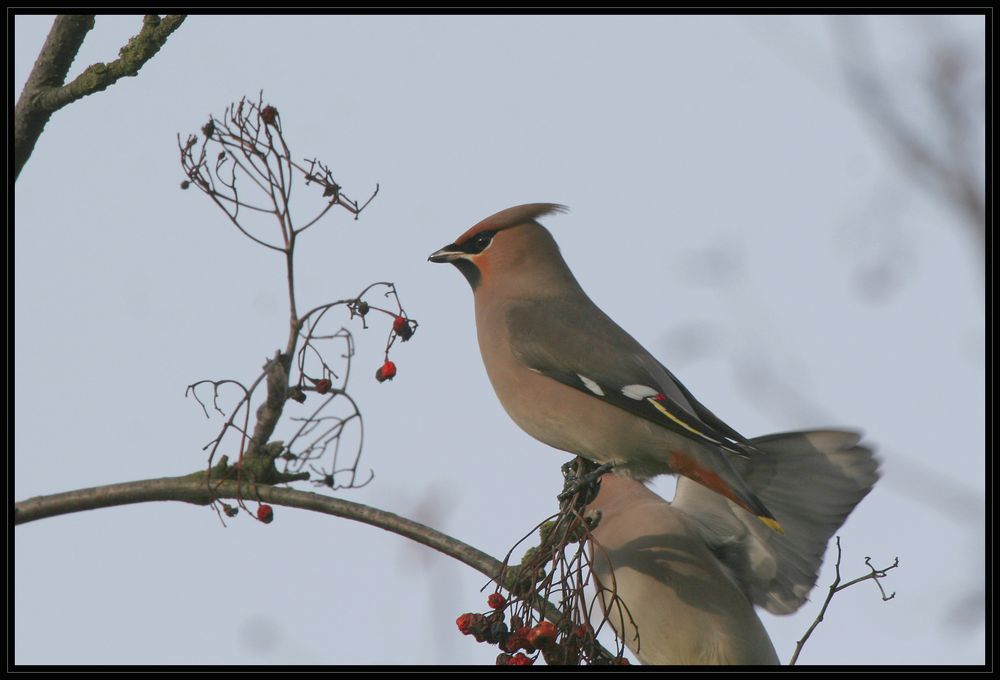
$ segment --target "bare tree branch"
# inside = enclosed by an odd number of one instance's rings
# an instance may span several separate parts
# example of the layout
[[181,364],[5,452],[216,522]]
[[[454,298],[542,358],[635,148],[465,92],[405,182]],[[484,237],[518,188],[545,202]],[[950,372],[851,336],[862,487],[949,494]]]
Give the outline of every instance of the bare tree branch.
[[827,610],[835,594],[863,581],[874,580],[879,589],[883,601],[894,599],[895,593],[887,596],[879,580],[885,577],[887,572],[899,566],[899,560],[897,556],[892,565],[882,569],[878,569],[872,566],[870,556],[864,559],[871,572],[841,585],[840,569],[842,554],[839,535],[836,539],[837,551],[837,559],[835,565],[836,573],[834,581],[830,585],[827,596],[819,613],[804,635],[797,643],[793,654],[788,665],[795,665],[804,645],[816,628],[824,619]]
[[145,15],[141,30],[120,51],[119,58],[111,62],[92,64],[70,83],[64,84],[69,70],[87,34],[95,25],[94,15],[61,15],[56,18],[15,107],[14,123],[15,141],[14,159],[15,167],[15,181],[30,156],[40,135],[54,112],[83,97],[104,90],[123,77],[134,76],[162,47],[171,33],[179,27],[186,17],[182,15],[168,15],[162,19],[157,15]]
[[201,505],[209,505],[218,500],[242,497],[282,506],[314,511],[361,522],[404,536],[455,558],[492,578],[499,574],[502,564],[485,553],[423,525],[394,514],[347,500],[299,490],[262,484],[241,486],[233,480],[219,482],[217,473],[210,481],[205,471],[185,476],[143,480],[82,489],[56,494],[34,497],[15,504],[15,524],[19,525],[46,518],[88,510],[139,503],[162,501],[178,501]]
[[[177,501],[200,505],[212,505],[221,499],[254,500],[265,503],[322,513],[367,524],[405,537],[464,563],[510,590],[517,586],[518,574],[506,572],[504,564],[476,548],[427,526],[393,513],[339,498],[282,487],[262,484],[250,485],[236,481],[217,482],[218,473],[210,479],[207,472],[203,471],[186,476],[151,479],[82,489],[51,495],[34,497],[15,504],[14,524],[18,525],[46,518],[83,511],[139,503],[163,501]],[[552,621],[564,620],[567,615],[549,601],[534,598],[533,604],[544,617]],[[595,643],[595,651],[611,656],[608,652]]]

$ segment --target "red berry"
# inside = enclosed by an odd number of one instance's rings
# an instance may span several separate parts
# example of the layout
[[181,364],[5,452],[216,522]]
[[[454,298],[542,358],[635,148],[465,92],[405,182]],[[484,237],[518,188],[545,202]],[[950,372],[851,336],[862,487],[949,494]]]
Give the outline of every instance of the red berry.
[[488,604],[491,608],[496,609],[501,609],[505,607],[506,603],[506,599],[499,593],[494,593],[489,596],[488,600]]
[[277,108],[269,105],[261,109],[260,116],[264,123],[268,125],[274,125],[278,114]]
[[326,394],[330,389],[332,385],[330,380],[326,378],[324,378],[314,382],[316,392],[319,394]]
[[459,616],[456,620],[456,624],[458,628],[464,635],[469,635],[471,631],[474,614],[470,613],[466,613]]
[[473,613],[467,613],[460,616],[456,619],[456,624],[461,632],[465,635],[473,635],[478,642],[485,641],[485,636],[489,623],[483,614]]
[[556,627],[550,621],[542,621],[527,632],[526,639],[533,647],[540,648],[555,640],[557,633]]
[[258,519],[264,523],[271,523],[273,520],[273,510],[271,506],[266,504],[262,504],[258,506],[256,514]]
[[518,653],[512,657],[509,661],[509,665],[514,665],[518,666],[525,665],[533,665],[534,660],[522,653]]
[[401,315],[395,317],[393,324],[393,330],[404,342],[410,339],[414,333],[413,326],[411,326],[408,319]]
[[[535,650],[527,641],[524,635],[518,632],[513,632],[507,636],[506,640],[499,647],[506,652],[513,653],[523,649],[529,653],[533,653]],[[529,629],[525,628],[525,632]]]
[[384,364],[378,369],[375,375],[377,381],[381,383],[387,380],[391,380],[396,374],[396,366],[392,361],[386,360]]

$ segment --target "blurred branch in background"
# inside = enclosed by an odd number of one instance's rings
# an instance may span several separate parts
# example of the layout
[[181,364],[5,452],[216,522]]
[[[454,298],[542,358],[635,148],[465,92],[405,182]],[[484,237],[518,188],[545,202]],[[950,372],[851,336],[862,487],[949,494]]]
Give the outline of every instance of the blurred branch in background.
[[[713,355],[723,355],[729,360],[735,384],[754,407],[773,416],[806,426],[840,422],[835,413],[813,397],[798,368],[803,363],[776,338],[759,329],[772,327],[766,321],[769,307],[759,299],[751,297],[753,288],[739,250],[727,247],[728,256],[713,254],[702,255],[686,253],[679,257],[679,261],[726,264],[716,281],[709,284],[711,278],[703,267],[698,267],[697,282],[720,289],[720,293],[731,295],[731,309],[764,322],[759,324],[739,323],[724,326],[709,323],[689,324],[671,330],[666,336],[667,349],[664,353],[683,361]],[[982,551],[981,535],[986,510],[984,497],[980,491],[944,469],[927,465],[914,453],[904,454],[879,446],[878,454],[886,464],[881,484],[948,519],[949,523],[968,532],[978,551]],[[971,613],[980,611],[985,594],[980,584],[958,597],[950,623],[980,626],[982,620]],[[684,277],[685,267],[679,266],[675,269]],[[970,610],[970,603],[978,603],[980,608]]]
[[[794,360],[787,357],[780,359],[768,354],[767,343],[752,341],[734,355],[734,371],[737,383],[746,394],[753,397],[756,404],[771,412],[792,418],[797,422],[810,423],[831,423],[839,421],[835,415],[798,386],[802,383],[788,377],[783,368],[795,364]],[[912,456],[899,455],[880,447],[880,455],[886,459],[892,474],[886,474],[881,482],[912,498],[957,522],[967,522],[970,517],[982,517],[984,510],[984,500],[977,491],[960,480],[946,475],[939,468],[930,468]],[[926,493],[928,489],[935,489],[933,494]]]
[[[986,87],[985,20],[979,35],[951,15],[881,17],[839,16],[829,18],[836,59],[854,105],[905,181],[939,198],[955,218],[940,223],[972,246],[972,269],[985,276],[986,208]],[[738,385],[757,408],[798,423],[838,422],[833,412],[813,397],[795,368],[804,364],[769,334],[765,322],[742,328],[738,338],[729,326],[702,323],[671,329],[667,338],[672,350],[690,357],[728,353]],[[892,176],[879,179],[857,205],[846,205],[847,241],[838,244],[862,260],[854,282],[867,301],[882,302],[912,275],[917,244],[908,234],[916,211]],[[964,527],[981,559],[984,545],[981,537],[986,508],[982,492],[944,467],[928,465],[915,455],[880,448],[887,467],[882,484],[946,518],[956,527]],[[761,319],[767,312],[765,301],[751,298],[750,269],[743,243],[736,242],[677,258],[681,275],[692,284],[724,288],[744,318]],[[770,34],[766,42],[794,53],[788,63],[809,65],[809,74],[821,88],[832,84],[838,72],[823,68],[823,57],[806,43]],[[982,582],[957,597],[949,623],[981,626],[984,595]],[[880,30],[881,42],[874,39],[876,22],[901,22],[913,40],[889,44],[888,31]],[[955,345],[954,351],[967,356],[969,346]]]
[[[905,74],[894,68],[891,73],[881,64],[863,17],[839,16],[831,19],[834,39],[849,90],[859,110],[874,128],[878,142],[883,144],[903,173],[938,195],[961,216],[960,222],[980,253],[984,253],[986,222],[985,196],[985,54],[980,53],[976,43],[965,42],[942,17],[905,17],[925,38],[924,61],[916,73]],[[979,257],[980,273],[984,273],[984,259]],[[921,123],[917,118],[930,118],[934,123]],[[921,115],[925,106],[931,116]],[[912,102],[914,97],[920,98],[915,107]]]
[[[924,36],[919,51],[892,52],[893,45],[873,44],[865,25],[873,18],[839,16],[831,19],[838,55],[852,99],[903,176],[951,206],[955,219],[942,221],[971,244],[980,276],[985,275],[985,58],[980,41],[964,39],[946,16],[883,18],[907,22]],[[796,423],[834,423],[840,419],[811,394],[798,367],[806,365],[769,331],[767,300],[753,297],[748,254],[739,241],[680,255],[675,270],[688,285],[712,286],[728,297],[739,324],[691,323],[668,331],[669,354],[679,359],[722,354],[730,358],[735,381],[755,407]],[[912,270],[915,247],[907,229],[914,215],[905,195],[888,179],[879,180],[859,204],[846,207],[852,237],[843,246],[864,258],[858,289],[868,301],[882,301]],[[882,483],[968,532],[973,551],[983,552],[982,533],[986,507],[982,492],[945,468],[923,463],[916,453],[899,453],[880,447],[886,470]],[[981,612],[985,595],[981,582],[958,594],[949,623],[982,626]],[[894,62],[878,59],[879,47],[899,58]],[[965,354],[967,349],[956,344],[954,351]]]
[[[906,61],[894,65],[878,58],[879,45],[873,44],[868,28],[869,17],[839,16],[831,18],[832,34],[849,91],[858,109],[872,125],[877,139],[887,150],[902,174],[932,191],[954,209],[955,223],[969,236],[976,250],[980,276],[985,274],[986,203],[985,92],[985,41],[968,40],[946,16],[917,16],[897,17],[922,37],[919,62],[908,52]],[[893,456],[894,474],[883,481],[961,521],[983,516],[984,500],[980,494],[957,479],[942,476],[940,469],[932,469],[911,457]],[[743,362],[744,384],[751,383],[772,392],[771,403],[812,411],[813,417],[830,418],[830,414],[809,399],[774,369],[774,362]],[[898,213],[905,211],[902,199],[889,204],[882,202],[875,206],[882,214],[878,222],[887,222],[890,211]],[[935,494],[924,494],[927,488],[935,488]]]

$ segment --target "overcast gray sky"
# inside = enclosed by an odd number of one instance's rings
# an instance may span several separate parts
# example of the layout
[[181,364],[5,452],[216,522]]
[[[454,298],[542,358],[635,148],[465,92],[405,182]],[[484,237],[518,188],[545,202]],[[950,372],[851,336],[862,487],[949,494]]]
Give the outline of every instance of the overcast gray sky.
[[[564,455],[534,441],[509,421],[488,385],[476,344],[470,291],[456,270],[426,263],[427,255],[494,211],[533,200],[565,203],[572,212],[544,220],[590,296],[679,376],[704,403],[745,435],[832,425],[862,428],[884,461],[883,478],[842,529],[845,577],[901,558],[885,587],[898,595],[884,604],[872,583],[842,593],[802,654],[802,663],[982,663],[984,659],[984,322],[980,253],[961,230],[959,213],[901,174],[846,92],[827,17],[587,16],[190,17],[141,73],[53,115],[15,189],[15,498],[198,470],[220,422],[207,420],[183,388],[202,377],[253,379],[264,359],[285,343],[285,298],[280,257],[243,239],[201,193],[181,190],[176,135],[192,133],[233,100],[265,90],[297,155],[325,159],[350,195],[362,197],[380,182],[381,193],[357,223],[337,212],[302,238],[298,261],[300,308],[352,295],[372,281],[393,280],[419,329],[412,341],[394,348],[395,382],[375,383],[386,327],[365,331],[345,319],[358,341],[351,390],[367,419],[362,471],[375,470],[372,484],[342,496],[418,519],[499,557],[554,507]],[[365,525],[279,507],[270,526],[240,517],[223,529],[212,510],[181,504],[149,504],[77,514],[17,527],[15,538],[15,652],[18,663],[491,663],[498,651],[459,634],[453,620],[462,612],[484,609],[483,577],[451,559]],[[937,130],[919,95],[928,41],[942,29],[983,60],[984,18],[866,18],[884,70],[901,88],[907,113],[928,130]],[[99,17],[70,74],[113,57],[140,25],[139,17]],[[834,572],[829,558],[811,602],[791,617],[761,615],[784,661],[815,615]],[[20,92],[52,17],[16,17],[14,93]],[[669,498],[673,482],[662,478],[654,487]]]

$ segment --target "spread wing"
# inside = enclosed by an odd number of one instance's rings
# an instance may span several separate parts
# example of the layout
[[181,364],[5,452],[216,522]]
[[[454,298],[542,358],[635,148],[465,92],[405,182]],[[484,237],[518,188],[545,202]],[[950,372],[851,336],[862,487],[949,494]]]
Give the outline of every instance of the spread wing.
[[815,583],[829,539],[840,527],[854,508],[870,491],[878,478],[878,462],[868,447],[859,444],[859,435],[849,431],[826,430],[778,434],[752,439],[753,446],[766,454],[747,461],[735,461],[734,465],[749,487],[766,505],[785,530],[781,535],[766,529],[726,499],[683,477],[679,478],[672,506],[696,520],[703,538],[719,559],[727,566],[753,602],[776,614],[792,613],[801,606]]
[[748,440],[726,424],[695,399],[673,374],[648,353],[640,344],[583,296],[584,305],[579,298],[552,298],[512,305],[506,317],[514,355],[532,370],[696,441],[708,442],[737,455],[746,456],[752,447]]

